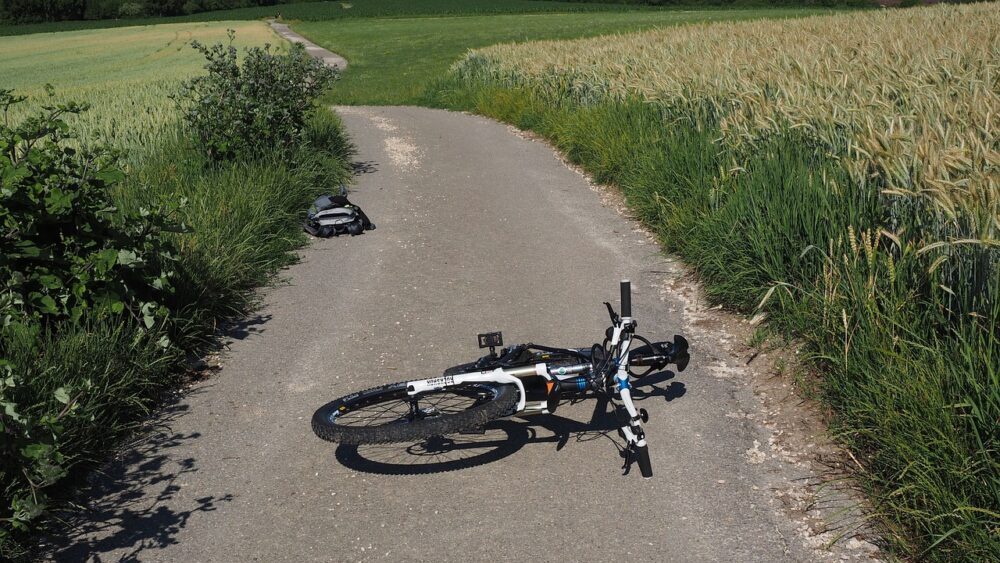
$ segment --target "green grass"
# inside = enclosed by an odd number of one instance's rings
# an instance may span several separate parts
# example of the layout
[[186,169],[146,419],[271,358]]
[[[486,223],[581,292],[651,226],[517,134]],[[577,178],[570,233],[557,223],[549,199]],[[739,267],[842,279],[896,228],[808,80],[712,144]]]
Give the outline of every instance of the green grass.
[[[721,135],[718,124],[704,123],[700,118],[640,100],[578,102],[563,94],[449,78],[438,83],[433,101],[444,107],[475,111],[542,134],[599,181],[621,188],[629,205],[657,235],[664,248],[680,255],[697,270],[711,299],[745,312],[755,311],[763,295],[780,280],[766,307],[772,327],[807,343],[808,359],[823,369],[822,396],[834,413],[831,429],[865,467],[855,475],[868,492],[874,517],[895,553],[907,559],[941,561],[1000,561],[1000,333],[1000,299],[974,317],[951,318],[926,286],[927,262],[912,249],[896,253],[887,244],[864,242],[887,221],[877,193],[857,186],[838,160],[811,148],[795,130],[773,138],[740,163],[741,174],[729,174],[732,164],[716,141]],[[1000,280],[992,279],[986,293],[1000,295]],[[810,253],[802,250],[811,243],[819,247]]]
[[275,17],[278,13],[286,20],[304,20],[311,21],[356,18],[502,14],[519,13],[630,11],[654,9],[646,6],[631,6],[615,3],[588,3],[541,0],[354,0],[329,2],[310,2],[214,11],[186,16],[84,21],[70,21],[15,25],[0,25],[0,36],[91,29],[97,29],[156,24],[234,20],[252,20]]
[[[195,357],[215,345],[219,323],[254,310],[258,288],[268,283],[279,269],[295,260],[293,251],[306,241],[300,224],[305,208],[317,195],[349,179],[348,162],[352,149],[335,114],[323,108],[310,121],[303,144],[291,154],[265,155],[255,160],[213,165],[187,139],[178,122],[179,115],[168,95],[176,92],[181,80],[198,72],[205,61],[187,43],[193,37],[209,43],[224,39],[227,24],[177,24],[111,31],[96,30],[0,39],[0,75],[13,78],[6,84],[31,95],[30,107],[48,103],[40,86],[47,80],[58,87],[58,100],[89,100],[95,108],[70,125],[86,135],[80,142],[102,142],[125,152],[128,177],[112,194],[117,208],[131,212],[162,199],[187,199],[175,218],[190,230],[172,235],[178,251],[170,323],[145,331],[132,319],[101,321],[85,318],[79,326],[68,323],[35,330],[0,330],[0,358],[11,361],[24,375],[14,392],[17,404],[33,415],[58,413],[63,406],[53,398],[59,387],[86,389],[79,398],[78,415],[66,420],[55,444],[74,474],[98,461],[135,427],[139,418],[160,406],[163,391],[181,382],[186,358]],[[10,497],[27,489],[22,474],[0,472],[0,560],[23,556],[32,539],[22,533],[7,536]],[[256,44],[275,38],[263,23],[238,22],[241,43]],[[73,476],[46,489],[57,497],[74,485]],[[166,334],[173,345],[164,349],[157,342]],[[13,123],[34,112],[18,110]],[[0,440],[15,439],[0,431]]]
[[616,12],[413,18],[344,19],[329,21],[306,21],[294,24],[294,29],[318,44],[345,57],[350,64],[342,79],[331,91],[328,101],[344,104],[418,104],[429,85],[446,74],[450,66],[468,50],[498,43],[550,39],[565,39],[618,33],[695,22],[803,16],[830,12],[822,9],[750,9],[746,10],[651,10]]
[[192,48],[190,42],[196,40],[209,44],[228,41],[226,34],[227,27],[237,31],[235,46],[242,47],[281,41],[266,24],[259,22],[229,22],[175,24],[125,28],[113,31],[94,30],[0,38],[0,76],[4,77],[3,86],[30,98],[27,102],[14,107],[9,118],[16,120],[34,112],[39,106],[51,102],[45,91],[46,83],[55,87],[55,101],[70,100],[90,104],[90,111],[70,121],[74,131],[88,142],[98,142],[126,150],[131,160],[140,159],[148,149],[158,149],[164,135],[172,134],[179,114],[169,96],[178,91],[182,81],[203,71],[204,58]]

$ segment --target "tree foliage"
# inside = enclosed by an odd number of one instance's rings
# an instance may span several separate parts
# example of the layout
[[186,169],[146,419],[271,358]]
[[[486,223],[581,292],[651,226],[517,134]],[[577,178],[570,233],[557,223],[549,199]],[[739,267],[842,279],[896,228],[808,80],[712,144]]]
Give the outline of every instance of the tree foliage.
[[30,22],[93,19],[111,19],[121,17],[159,16],[170,16],[244,7],[273,5],[286,2],[280,0],[0,0],[0,19],[15,22]]

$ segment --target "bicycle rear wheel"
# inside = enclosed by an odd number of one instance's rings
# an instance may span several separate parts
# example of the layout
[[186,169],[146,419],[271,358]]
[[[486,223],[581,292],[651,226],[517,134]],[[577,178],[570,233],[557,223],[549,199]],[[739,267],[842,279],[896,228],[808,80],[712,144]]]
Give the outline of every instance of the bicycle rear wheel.
[[512,412],[518,400],[518,391],[514,386],[494,383],[472,383],[452,386],[414,396],[407,395],[407,382],[398,382],[355,393],[328,403],[315,412],[312,419],[312,427],[317,436],[328,441],[351,445],[409,442],[483,426],[488,422]]

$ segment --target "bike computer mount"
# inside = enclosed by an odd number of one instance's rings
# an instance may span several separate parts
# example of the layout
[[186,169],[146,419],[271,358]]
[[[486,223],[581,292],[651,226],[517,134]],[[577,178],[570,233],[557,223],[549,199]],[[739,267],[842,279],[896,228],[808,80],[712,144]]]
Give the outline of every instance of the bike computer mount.
[[478,344],[480,349],[489,347],[491,356],[496,356],[495,349],[503,346],[502,332],[497,332],[483,333],[478,335]]

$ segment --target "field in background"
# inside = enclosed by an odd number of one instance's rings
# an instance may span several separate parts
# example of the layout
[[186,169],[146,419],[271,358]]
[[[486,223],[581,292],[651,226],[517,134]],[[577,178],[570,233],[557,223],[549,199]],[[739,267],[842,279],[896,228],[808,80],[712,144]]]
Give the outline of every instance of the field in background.
[[690,26],[604,39],[497,46],[470,53],[437,88],[437,104],[478,111],[542,133],[600,181],[620,186],[629,203],[658,234],[663,244],[697,268],[712,299],[771,319],[771,328],[802,341],[822,377],[818,384],[834,414],[834,433],[854,451],[857,475],[870,494],[874,518],[902,556],[913,559],[979,561],[1000,559],[1000,155],[997,78],[1000,74],[1000,11],[994,3],[848,14],[800,20]]
[[[3,86],[29,97],[28,102],[14,107],[9,118],[17,120],[35,112],[42,105],[54,102],[74,101],[88,103],[92,108],[79,117],[70,119],[73,129],[87,142],[99,142],[126,150],[133,160],[162,145],[163,136],[175,134],[170,127],[179,117],[174,103],[168,96],[176,94],[183,80],[201,72],[205,59],[190,46],[193,39],[207,44],[227,42],[227,27],[236,30],[235,46],[241,47],[269,43],[281,45],[282,41],[266,24],[259,22],[216,22],[121,28],[107,31],[95,30],[13,37],[0,37],[0,72],[5,78]],[[55,96],[50,99],[45,90],[45,84],[53,85]]]
[[[576,13],[420,18],[393,18],[347,19],[328,21],[306,21],[294,24],[294,29],[316,43],[344,56],[350,63],[349,71],[331,92],[328,100],[341,104],[412,104],[420,102],[428,86],[446,75],[449,67],[468,50],[498,43],[589,37],[697,22],[794,17],[831,12],[827,9],[791,8],[786,9],[718,10],[652,10],[594,13]],[[568,6],[599,6],[595,4],[563,3]]]
[[[496,46],[470,55],[457,66],[458,75],[507,87],[528,86],[538,92],[570,96],[581,102],[637,96],[704,122],[718,122],[733,164],[787,129],[795,129],[822,150],[846,160],[854,182],[884,192],[892,231],[908,226],[906,238],[923,248],[927,245],[963,241],[1000,241],[997,130],[1000,125],[1000,96],[995,81],[1000,69],[1000,47],[995,30],[1000,28],[1000,9],[990,5],[960,9],[903,11],[889,14],[861,13],[831,18],[694,26],[629,35],[618,38]],[[1000,264],[989,258],[980,279],[942,279],[953,291],[963,292],[967,285],[981,290],[983,280],[1000,276]],[[960,270],[970,273],[975,267],[970,263]],[[957,260],[955,255],[931,253]]]
[[19,25],[0,25],[0,36],[143,25],[186,22],[237,20],[253,20],[276,17],[279,13],[284,20],[317,21],[352,18],[475,15],[515,13],[588,12],[655,10],[660,8],[613,3],[567,2],[543,0],[352,0],[354,1],[309,2],[213,11],[184,16],[109,20],[72,21]]

